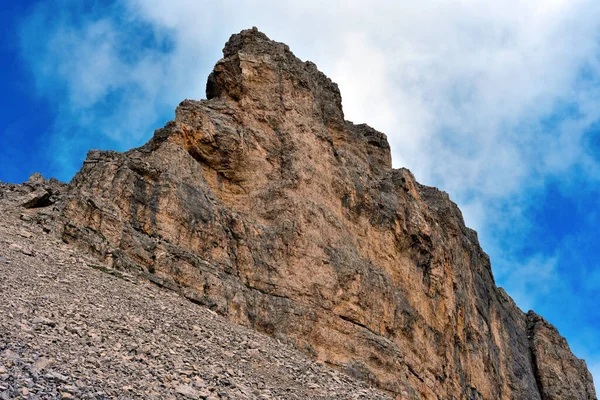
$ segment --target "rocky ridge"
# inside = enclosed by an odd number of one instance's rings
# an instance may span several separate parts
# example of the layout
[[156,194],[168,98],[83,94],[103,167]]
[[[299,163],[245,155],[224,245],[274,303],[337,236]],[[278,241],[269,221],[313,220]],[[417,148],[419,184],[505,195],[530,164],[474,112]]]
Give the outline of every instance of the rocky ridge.
[[290,342],[319,361],[333,366],[404,399],[596,399],[591,378],[584,361],[577,359],[554,327],[532,312],[525,315],[502,289],[495,286],[488,257],[479,246],[477,234],[465,226],[459,209],[444,192],[418,184],[408,169],[392,169],[390,151],[385,135],[365,125],[357,125],[344,120],[339,89],[311,63],[298,60],[286,46],[253,29],[232,36],[224,48],[224,55],[207,80],[207,100],[181,102],[174,118],[145,145],[124,153],[91,150],[80,172],[53,202],[59,211],[56,230],[63,240],[94,256],[111,269],[124,270],[173,290],[233,321]]

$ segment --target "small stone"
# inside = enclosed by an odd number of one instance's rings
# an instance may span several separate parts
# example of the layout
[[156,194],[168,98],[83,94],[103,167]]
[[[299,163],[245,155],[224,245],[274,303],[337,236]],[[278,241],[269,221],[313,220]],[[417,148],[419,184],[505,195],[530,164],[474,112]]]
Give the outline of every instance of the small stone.
[[259,349],[253,348],[251,349],[249,349],[246,351],[248,355],[254,357],[258,357],[260,354]]
[[44,317],[35,317],[33,321],[34,324],[38,324],[54,327],[56,326],[56,322]]
[[201,388],[205,388],[207,386],[206,381],[199,377],[195,377],[194,380],[194,386]]
[[28,325],[23,323],[18,323],[19,328],[24,332],[30,332],[34,330]]
[[69,385],[64,385],[62,388],[64,392],[70,393],[73,394],[77,392],[77,388],[75,386]]
[[54,360],[49,358],[40,358],[40,359],[36,361],[33,368],[39,372],[45,369],[49,366],[53,364]]
[[53,371],[48,373],[44,376],[46,379],[50,379],[62,382],[67,382],[69,378],[57,372]]
[[46,180],[40,172],[35,172],[29,176],[27,183],[33,185],[39,185],[45,183]]
[[21,213],[20,219],[26,222],[28,222],[32,221],[32,219],[31,215],[24,213],[22,215]]
[[195,399],[199,397],[199,393],[197,390],[190,386],[185,384],[179,384],[175,389],[176,392],[186,397]]
[[32,250],[23,248],[22,250],[21,248],[21,253],[23,253],[25,255],[33,257],[34,256],[34,252]]
[[15,360],[19,358],[18,354],[11,350],[7,349],[1,354],[3,358],[7,359],[8,360]]
[[26,238],[30,238],[34,235],[33,234],[27,231],[21,230],[17,233],[22,237]]

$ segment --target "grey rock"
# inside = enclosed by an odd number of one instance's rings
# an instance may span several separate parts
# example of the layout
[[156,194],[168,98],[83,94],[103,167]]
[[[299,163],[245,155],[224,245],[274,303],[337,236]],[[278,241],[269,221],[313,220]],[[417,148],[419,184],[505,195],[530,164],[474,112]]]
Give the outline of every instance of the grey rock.
[[45,206],[50,204],[50,198],[51,194],[44,189],[40,188],[35,190],[29,194],[23,197],[20,201],[20,205],[25,208],[33,208]]

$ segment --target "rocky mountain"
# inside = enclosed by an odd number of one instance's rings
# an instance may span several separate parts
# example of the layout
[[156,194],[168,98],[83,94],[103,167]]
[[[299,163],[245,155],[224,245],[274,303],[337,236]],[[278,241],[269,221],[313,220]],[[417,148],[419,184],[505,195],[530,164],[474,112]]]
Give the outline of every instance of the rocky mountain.
[[186,100],[177,107],[175,119],[159,130],[146,145],[126,152],[90,151],[81,170],[53,201],[51,190],[36,189],[21,203],[28,207],[53,205],[60,213],[56,230],[63,240],[100,259],[109,268],[135,274],[205,306],[229,320],[292,343],[314,359],[368,382],[400,399],[596,399],[591,376],[584,361],[576,358],[555,328],[533,312],[523,313],[503,290],[495,285],[488,256],[480,248],[476,232],[466,227],[460,211],[445,192],[419,184],[408,169],[392,169],[390,148],[385,135],[369,127],[345,121],[339,88],[312,63],[299,61],[285,44],[275,42],[254,28],[231,36],[207,82],[206,100]]

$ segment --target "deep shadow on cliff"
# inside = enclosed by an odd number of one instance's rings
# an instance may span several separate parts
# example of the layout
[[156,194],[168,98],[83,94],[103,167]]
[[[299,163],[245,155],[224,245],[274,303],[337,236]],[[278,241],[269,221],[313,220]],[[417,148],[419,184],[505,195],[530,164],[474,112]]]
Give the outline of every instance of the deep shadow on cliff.
[[135,271],[237,322],[278,337],[285,337],[318,360],[332,365],[406,399],[597,399],[585,361],[577,359],[554,327],[532,312],[525,315],[502,289],[495,285],[488,256],[480,249],[476,232],[466,227],[459,209],[444,192],[418,184],[408,169],[393,169],[387,136],[367,126],[344,121],[339,88],[310,62],[302,62],[283,44],[272,41],[254,28],[232,36],[207,81],[207,100],[186,100],[176,109],[176,116],[145,145],[124,153],[92,150],[60,201],[64,217],[63,239],[91,250],[113,267]]

